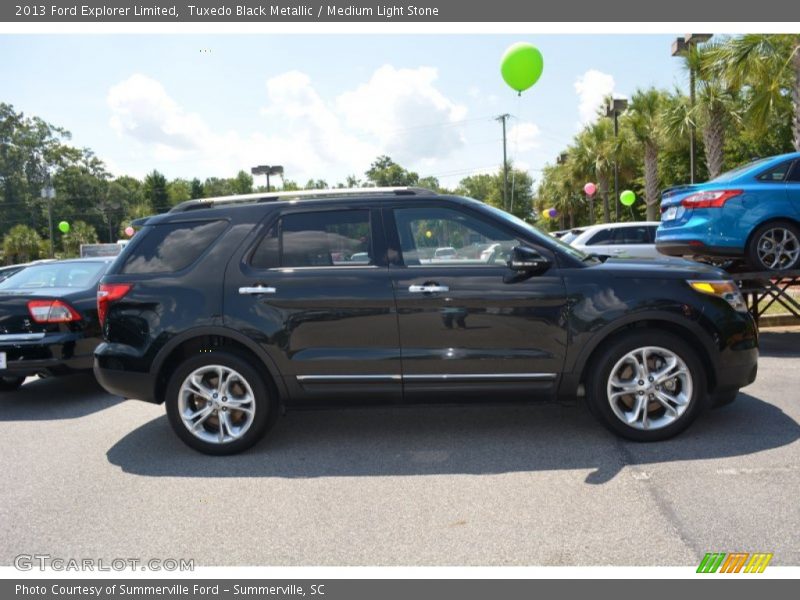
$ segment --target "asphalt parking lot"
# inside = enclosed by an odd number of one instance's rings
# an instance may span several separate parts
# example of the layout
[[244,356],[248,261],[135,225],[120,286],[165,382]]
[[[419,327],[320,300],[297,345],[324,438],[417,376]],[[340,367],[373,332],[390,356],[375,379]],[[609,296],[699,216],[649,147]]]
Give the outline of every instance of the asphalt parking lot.
[[774,552],[773,565],[800,565],[800,329],[763,333],[759,377],[731,406],[704,414],[685,434],[668,442],[644,446],[615,439],[582,410],[553,405],[383,408],[292,413],[280,420],[270,436],[244,455],[222,458],[206,457],[185,447],[172,432],[160,407],[109,396],[88,376],[29,381],[20,391],[0,396],[0,447],[4,476],[0,492],[0,564],[10,565],[17,554],[45,553],[61,557],[193,558],[200,565],[694,565],[708,552]]

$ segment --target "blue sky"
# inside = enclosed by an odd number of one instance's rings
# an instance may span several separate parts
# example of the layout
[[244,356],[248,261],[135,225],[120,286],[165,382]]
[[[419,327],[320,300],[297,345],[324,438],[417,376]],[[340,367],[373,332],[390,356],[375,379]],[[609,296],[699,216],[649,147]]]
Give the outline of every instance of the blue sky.
[[[140,176],[156,167],[169,177],[231,176],[256,164],[284,164],[287,177],[304,183],[310,176],[335,183],[351,173],[362,176],[374,156],[385,153],[421,174],[438,176],[444,185],[453,186],[465,175],[496,169],[502,161],[500,125],[492,118],[507,111],[516,117],[509,123],[509,153],[536,178],[543,165],[554,160],[605,92],[630,96],[636,87],[687,85],[680,61],[670,56],[671,35],[280,35],[128,35],[6,35],[0,37],[0,99],[31,115],[38,115],[73,132],[73,144],[92,148],[113,173]],[[506,47],[520,40],[536,44],[544,54],[545,71],[536,86],[518,98],[501,80],[498,63]]]

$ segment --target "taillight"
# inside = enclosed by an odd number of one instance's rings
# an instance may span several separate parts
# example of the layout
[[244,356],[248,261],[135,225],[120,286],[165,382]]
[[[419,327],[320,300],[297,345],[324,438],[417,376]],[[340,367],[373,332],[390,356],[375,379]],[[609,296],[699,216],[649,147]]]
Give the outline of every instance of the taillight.
[[55,299],[48,300],[32,300],[27,303],[28,310],[31,316],[36,323],[64,323],[82,320],[81,315],[72,307],[64,301]]
[[714,191],[704,191],[693,194],[681,200],[680,205],[686,208],[721,208],[727,200],[734,197],[742,194],[744,190],[716,190]]
[[104,324],[110,304],[123,298],[130,290],[133,287],[132,284],[120,284],[112,283],[110,284],[100,284],[97,293],[97,304],[98,316],[101,326]]

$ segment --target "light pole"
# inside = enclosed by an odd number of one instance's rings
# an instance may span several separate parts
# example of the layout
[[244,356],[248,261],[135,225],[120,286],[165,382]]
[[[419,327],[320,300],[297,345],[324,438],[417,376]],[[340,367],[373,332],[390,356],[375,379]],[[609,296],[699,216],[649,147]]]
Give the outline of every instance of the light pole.
[[606,107],[606,117],[613,118],[614,128],[614,187],[615,221],[619,222],[620,218],[619,197],[619,175],[617,154],[618,120],[619,115],[626,110],[628,103],[627,99],[623,98],[611,98],[609,103]]
[[[692,49],[701,43],[707,42],[712,36],[712,34],[687,34],[683,37],[679,37],[672,43],[672,57],[689,55]],[[695,184],[696,168],[696,127],[694,121],[693,114],[690,123],[690,183]],[[690,110],[693,112],[696,100],[696,76],[693,59],[689,56],[690,92]]]
[[283,175],[284,170],[283,166],[277,165],[261,165],[251,168],[251,175],[266,175],[267,191],[269,194],[270,190],[270,175]]
[[50,176],[48,172],[45,181],[45,187],[42,188],[41,193],[41,197],[47,201],[48,211],[49,250],[49,257],[54,259],[54,237],[52,213],[53,200],[55,197],[55,190],[51,183]]
[[494,120],[500,121],[502,124],[503,148],[503,206],[504,210],[509,210],[508,195],[508,170],[507,153],[506,130],[506,123],[510,115],[506,113],[499,116]]

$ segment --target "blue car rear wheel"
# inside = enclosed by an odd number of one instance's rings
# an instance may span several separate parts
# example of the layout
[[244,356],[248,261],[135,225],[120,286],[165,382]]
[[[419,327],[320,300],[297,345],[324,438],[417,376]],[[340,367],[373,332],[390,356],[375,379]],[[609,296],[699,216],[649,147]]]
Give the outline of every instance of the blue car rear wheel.
[[747,250],[748,263],[757,270],[781,271],[800,268],[800,231],[797,226],[788,221],[773,221],[762,225],[756,229],[751,237]]

